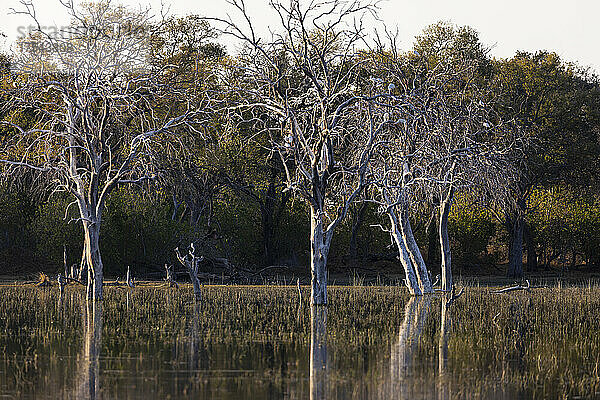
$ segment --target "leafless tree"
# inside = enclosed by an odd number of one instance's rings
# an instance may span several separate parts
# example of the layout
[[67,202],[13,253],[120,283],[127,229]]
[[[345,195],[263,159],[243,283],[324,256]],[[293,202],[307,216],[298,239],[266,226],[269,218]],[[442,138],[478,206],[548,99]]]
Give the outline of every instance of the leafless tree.
[[[495,112],[494,97],[478,79],[478,61],[465,55],[453,45],[453,56],[449,56],[442,45],[437,47],[435,55],[399,54],[394,48],[381,52],[380,62],[372,68],[375,78],[392,84],[389,98],[382,102],[379,112],[391,121],[385,133],[386,140],[373,157],[371,165],[372,179],[380,194],[375,200],[383,207],[391,222],[391,233],[399,249],[400,259],[405,269],[407,285],[412,294],[424,294],[432,292],[428,271],[412,231],[409,218],[411,210],[422,208],[421,204],[439,204],[439,231],[442,259],[442,290],[449,291],[452,287],[450,244],[448,234],[448,219],[455,193],[462,190],[479,195],[483,193],[496,198],[505,197],[515,171],[507,154],[519,144],[518,130],[512,123],[501,120]],[[430,60],[433,56],[437,57],[435,63]]]
[[[4,145],[0,161],[12,168],[27,168],[46,173],[56,191],[65,191],[73,197],[84,232],[84,252],[88,270],[88,297],[102,298],[103,267],[99,245],[102,216],[108,196],[118,185],[142,183],[155,178],[159,171],[153,167],[154,154],[169,150],[176,132],[186,129],[196,129],[193,122],[200,114],[204,103],[186,91],[185,86],[167,81],[170,65],[154,68],[149,64],[150,38],[158,25],[149,9],[132,10],[106,2],[77,6],[70,0],[60,0],[72,20],[68,29],[48,31],[41,26],[33,4],[27,0],[22,0],[23,11],[15,11],[30,16],[36,29],[30,37],[20,43],[20,51],[15,56],[11,76],[9,112],[3,123],[14,131],[13,139]],[[23,115],[32,116],[26,123],[21,123]]]
[[310,209],[311,233],[311,270],[312,280],[311,303],[317,305],[327,304],[327,260],[334,231],[347,214],[350,206],[365,187],[367,166],[378,135],[388,122],[371,114],[371,107],[382,93],[363,94],[359,89],[360,71],[366,60],[361,48],[366,48],[363,20],[372,16],[376,9],[375,4],[358,1],[320,0],[305,3],[297,0],[287,2],[272,0],[271,5],[279,17],[279,28],[268,41],[259,38],[243,0],[229,0],[230,5],[242,15],[245,24],[239,24],[230,19],[215,19],[222,27],[224,33],[234,36],[243,43],[242,50],[227,81],[236,83],[230,90],[236,93],[237,104],[230,108],[232,117],[237,118],[237,126],[254,129],[259,134],[268,134],[271,141],[269,149],[283,161],[287,189],[304,200]]

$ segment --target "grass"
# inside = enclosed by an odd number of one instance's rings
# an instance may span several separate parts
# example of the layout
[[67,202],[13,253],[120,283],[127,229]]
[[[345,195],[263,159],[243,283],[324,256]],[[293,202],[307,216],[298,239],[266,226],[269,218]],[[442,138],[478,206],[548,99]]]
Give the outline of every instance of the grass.
[[[327,390],[329,398],[386,398],[397,390],[400,381],[402,390],[416,398],[445,393],[451,398],[495,397],[548,398],[600,397],[600,285],[592,281],[575,286],[550,287],[499,295],[487,287],[470,286],[447,312],[449,330],[447,367],[440,376],[438,361],[441,320],[441,299],[438,295],[419,306],[419,315],[406,315],[408,296],[404,287],[363,286],[357,287],[330,287],[327,314]],[[191,396],[203,398],[308,398],[309,389],[310,306],[299,305],[297,291],[294,286],[204,286],[202,303],[195,305],[189,284],[176,291],[145,282],[134,289],[107,287],[103,305],[99,365],[99,391],[107,398],[173,398]],[[78,398],[82,380],[89,378],[89,344],[86,328],[86,306],[83,289],[70,285],[61,299],[56,287],[49,289],[4,285],[0,289],[0,395],[21,398]],[[412,337],[411,345],[398,346],[399,338],[409,321],[424,326],[419,334]],[[305,286],[303,296],[305,303],[309,293]]]

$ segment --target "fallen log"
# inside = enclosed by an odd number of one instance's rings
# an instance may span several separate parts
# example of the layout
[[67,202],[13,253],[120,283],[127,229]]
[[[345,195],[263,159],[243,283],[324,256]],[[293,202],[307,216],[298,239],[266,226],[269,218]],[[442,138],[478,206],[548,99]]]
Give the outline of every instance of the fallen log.
[[77,283],[83,286],[86,286],[83,282],[79,280],[74,278],[66,277],[63,276],[62,279],[68,282],[72,282]]
[[531,288],[530,281],[526,279],[526,286],[521,285],[517,285],[510,287],[505,288],[494,291],[492,291],[493,294],[497,294],[506,293],[519,290],[524,290],[529,291]]

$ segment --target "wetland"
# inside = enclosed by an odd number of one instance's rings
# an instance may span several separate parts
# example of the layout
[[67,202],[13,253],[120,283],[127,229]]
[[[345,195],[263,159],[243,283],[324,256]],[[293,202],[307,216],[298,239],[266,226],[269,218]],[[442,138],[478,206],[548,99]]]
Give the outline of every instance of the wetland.
[[0,398],[202,398],[225,399],[254,398],[320,399],[373,398],[592,398],[600,396],[600,286],[591,283],[586,286],[541,288],[494,295],[489,288],[467,286],[463,295],[450,304],[446,296],[409,297],[404,287],[331,287],[328,307],[308,305],[308,288],[303,288],[302,303],[294,286],[204,286],[201,301],[195,303],[191,286],[183,285],[179,290],[148,285],[128,289],[107,287],[104,302],[86,302],[84,290],[68,286],[61,297],[57,290],[20,286],[0,286]]

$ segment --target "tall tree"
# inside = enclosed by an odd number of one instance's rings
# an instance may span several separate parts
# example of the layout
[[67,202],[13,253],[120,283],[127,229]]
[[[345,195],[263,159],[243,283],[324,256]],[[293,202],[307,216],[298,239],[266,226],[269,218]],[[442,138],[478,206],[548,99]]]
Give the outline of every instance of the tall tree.
[[[134,11],[105,2],[76,7],[70,2],[62,2],[72,21],[70,29],[59,32],[46,32],[39,22],[33,4],[23,0],[24,14],[30,17],[37,28],[31,37],[22,42],[22,51],[16,55],[12,75],[10,115],[2,122],[13,130],[13,139],[4,144],[0,162],[15,168],[27,168],[46,173],[55,190],[68,192],[77,207],[84,234],[84,250],[88,271],[88,297],[102,298],[103,265],[99,247],[102,218],[107,198],[118,185],[144,182],[152,179],[159,173],[153,166],[153,155],[162,150],[173,137],[171,133],[190,125],[199,112],[189,93],[178,86],[164,81],[166,68],[154,68],[149,64],[150,42],[155,25],[149,10]],[[16,117],[22,111],[33,112],[36,118],[31,126],[21,126]],[[159,111],[152,109],[155,102],[170,103],[170,107]]]
[[[528,205],[530,197],[536,188],[548,187],[562,182],[570,185],[585,184],[596,181],[598,163],[597,159],[598,149],[597,133],[600,125],[598,117],[599,94],[597,78],[587,71],[572,64],[565,63],[554,53],[545,52],[529,53],[520,52],[510,59],[497,61],[494,66],[495,77],[493,83],[502,100],[499,110],[508,118],[515,118],[533,144],[526,153],[514,155],[523,162],[523,173],[514,188],[513,197],[515,206],[504,209],[504,221],[510,237],[508,275],[514,277],[523,277],[523,239],[528,215],[531,210]],[[537,257],[534,246],[529,246],[528,260],[532,261]],[[530,228],[527,232],[530,240],[534,240],[534,233]]]
[[[243,0],[232,0],[231,4],[242,14],[247,25],[243,26],[224,19],[217,20],[225,25],[224,32],[237,37],[244,45],[237,67],[238,78],[232,91],[241,92],[239,105],[232,110],[242,123],[268,135],[271,139],[270,149],[282,159],[287,189],[302,198],[310,209],[311,233],[311,304],[327,305],[327,260],[334,231],[347,213],[350,205],[364,189],[366,168],[379,131],[387,122],[375,118],[370,112],[370,107],[377,97],[360,95],[356,91],[358,67],[365,61],[359,55],[359,46],[364,44],[364,30],[361,21],[376,9],[372,4],[359,2],[331,1],[315,1],[305,5],[297,0],[287,3],[272,0],[271,4],[279,17],[281,31],[273,34],[272,40],[261,40],[257,35]],[[357,156],[343,152],[349,142],[358,149]]]

